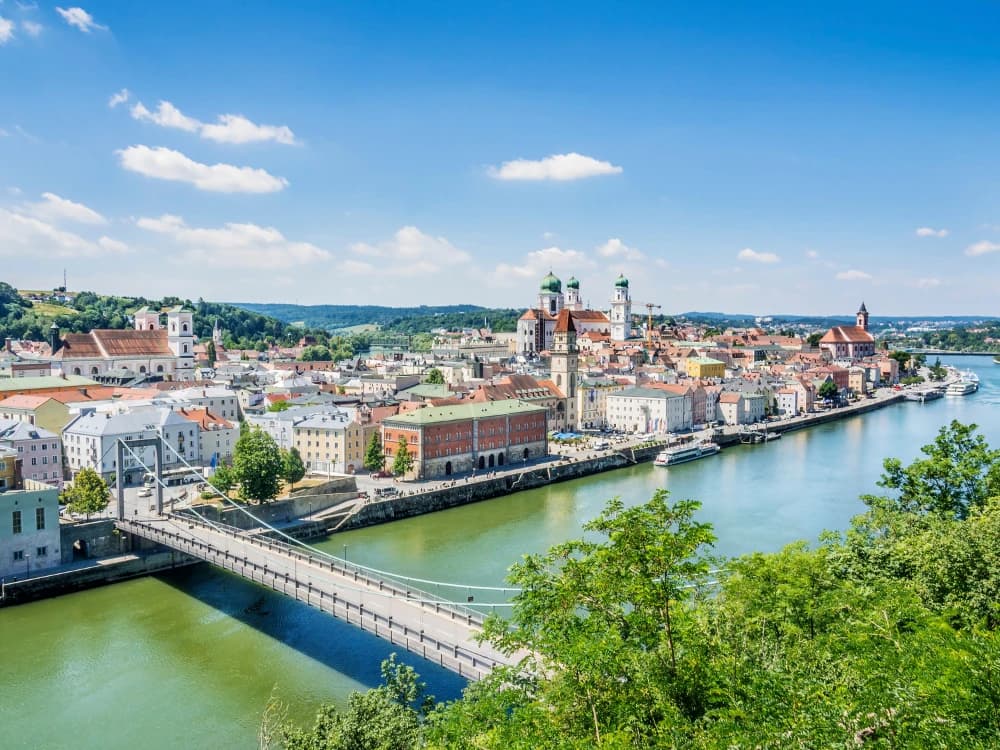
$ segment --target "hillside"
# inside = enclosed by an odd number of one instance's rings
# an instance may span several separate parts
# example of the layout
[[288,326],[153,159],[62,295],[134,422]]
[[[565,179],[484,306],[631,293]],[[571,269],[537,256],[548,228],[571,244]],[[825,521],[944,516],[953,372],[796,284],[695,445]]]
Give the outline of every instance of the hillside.
[[485,319],[496,332],[510,332],[516,330],[516,322],[522,311],[508,308],[487,308],[475,305],[396,307],[359,305],[301,305],[266,303],[250,303],[234,302],[235,306],[258,313],[271,316],[290,324],[300,324],[312,328],[320,328],[330,331],[340,331],[358,326],[377,325],[384,331],[410,334],[429,331],[436,328],[457,328],[482,327]]
[[129,326],[131,313],[144,306],[160,310],[183,304],[195,311],[195,334],[200,338],[210,338],[216,319],[223,329],[227,346],[251,348],[267,340],[290,344],[297,342],[303,331],[274,318],[227,304],[188,300],[172,297],[157,300],[140,297],[103,296],[90,292],[71,293],[69,301],[61,303],[49,299],[40,302],[27,299],[28,291],[20,292],[6,282],[0,282],[0,336],[18,339],[46,340],[51,323],[56,323],[63,332],[86,332],[94,328],[122,329]]

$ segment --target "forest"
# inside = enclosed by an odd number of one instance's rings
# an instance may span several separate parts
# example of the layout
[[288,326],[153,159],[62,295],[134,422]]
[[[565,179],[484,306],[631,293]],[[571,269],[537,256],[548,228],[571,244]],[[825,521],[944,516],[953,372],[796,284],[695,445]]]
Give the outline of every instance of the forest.
[[952,422],[909,464],[886,458],[878,493],[862,497],[867,507],[844,532],[828,532],[812,542],[796,542],[781,550],[722,560],[712,555],[713,529],[698,520],[699,502],[672,499],[661,489],[646,503],[629,507],[616,498],[584,530],[587,536],[517,560],[510,569],[509,583],[520,588],[509,619],[489,618],[483,637],[508,653],[529,653],[519,665],[469,685],[460,700],[440,704],[427,694],[415,671],[391,659],[383,664],[384,685],[352,696],[344,706],[323,705],[312,727],[287,722],[280,703],[270,702],[261,721],[260,746],[293,750],[337,750],[443,748],[579,750],[597,748],[997,748],[1000,723],[1000,451],[990,447],[975,426]]

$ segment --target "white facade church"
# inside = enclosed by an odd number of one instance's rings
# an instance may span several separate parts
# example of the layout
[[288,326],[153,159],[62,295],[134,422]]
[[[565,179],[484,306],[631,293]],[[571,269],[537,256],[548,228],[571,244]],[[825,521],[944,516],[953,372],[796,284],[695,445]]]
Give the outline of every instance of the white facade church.
[[565,295],[562,290],[562,282],[550,271],[541,281],[536,307],[526,310],[519,319],[517,327],[517,350],[519,354],[534,353],[552,349],[557,319],[562,310],[569,310],[577,336],[591,331],[608,335],[611,341],[624,341],[631,336],[631,302],[628,279],[620,275],[615,282],[611,304],[611,316],[602,311],[584,309],[580,293],[580,282],[572,276],[567,282]]
[[53,374],[93,376],[126,371],[139,376],[148,374],[170,380],[192,380],[194,376],[194,347],[196,342],[192,312],[179,306],[167,311],[165,326],[161,321],[161,313],[142,308],[134,314],[134,330],[95,329],[85,334],[68,334],[61,338],[59,329],[54,323],[50,331],[51,359]]

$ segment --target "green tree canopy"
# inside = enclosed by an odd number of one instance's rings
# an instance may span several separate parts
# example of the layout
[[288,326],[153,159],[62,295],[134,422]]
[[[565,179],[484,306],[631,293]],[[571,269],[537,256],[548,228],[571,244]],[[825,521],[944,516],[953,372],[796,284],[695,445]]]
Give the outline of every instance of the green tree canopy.
[[404,476],[411,471],[413,464],[413,458],[409,451],[406,436],[401,436],[399,440],[392,468],[393,474],[397,476]]
[[445,385],[445,379],[441,370],[435,367],[429,370],[424,379],[424,382],[430,384]]
[[383,469],[385,458],[380,434],[378,430],[374,430],[368,443],[364,459],[364,466],[370,471],[378,471]]
[[282,477],[292,488],[298,482],[302,480],[306,472],[305,467],[300,454],[297,448],[293,446],[288,451],[282,451],[283,467]]
[[77,514],[89,515],[103,511],[108,506],[110,499],[109,487],[103,478],[94,470],[90,468],[83,468],[76,475],[71,486],[63,490],[59,497],[60,502],[67,505],[70,511]]
[[832,399],[837,397],[839,390],[835,382],[831,380],[827,380],[822,383],[817,391],[818,396],[823,399]]
[[233,474],[240,487],[240,496],[246,500],[255,500],[263,503],[274,499],[278,494],[280,487],[280,480],[284,471],[284,463],[279,449],[273,438],[258,427],[253,427],[241,434],[234,448]]

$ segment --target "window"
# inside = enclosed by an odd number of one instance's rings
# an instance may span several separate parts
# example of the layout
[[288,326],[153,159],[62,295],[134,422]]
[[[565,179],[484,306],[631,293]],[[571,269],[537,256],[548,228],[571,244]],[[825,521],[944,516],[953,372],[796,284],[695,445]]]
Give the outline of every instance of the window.
[[13,550],[13,561],[24,561],[24,550]]
[[31,451],[34,452],[37,450],[37,446],[36,444],[32,444],[31,447]]
[[41,508],[36,508],[36,530],[45,530],[45,509],[40,507]]
[[33,457],[32,456],[31,463],[32,466],[37,465],[37,458]]
[[41,546],[36,548],[36,557],[43,557],[47,556],[47,546]]
[[22,533],[22,520],[21,511],[17,510],[12,512],[12,534],[18,534]]

